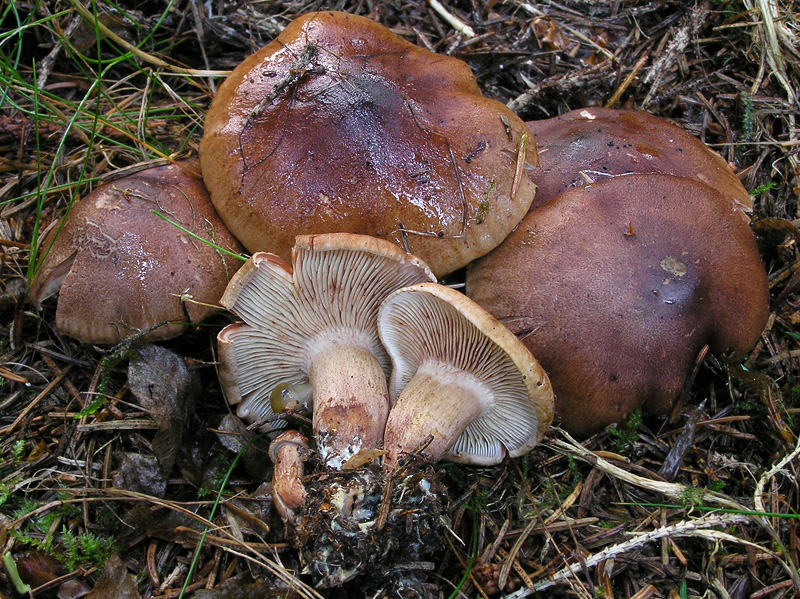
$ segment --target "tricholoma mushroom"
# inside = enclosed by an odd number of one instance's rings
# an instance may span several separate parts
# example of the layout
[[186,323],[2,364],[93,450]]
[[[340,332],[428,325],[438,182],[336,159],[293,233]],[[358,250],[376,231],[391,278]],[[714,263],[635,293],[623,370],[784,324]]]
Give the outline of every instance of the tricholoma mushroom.
[[668,174],[693,179],[708,184],[730,200],[747,221],[745,214],[752,211],[752,201],[749,194],[723,158],[697,138],[672,123],[642,111],[598,108],[582,108],[549,119],[527,122],[528,126],[536,141],[541,168],[527,171],[538,188],[533,208],[547,203],[563,191],[615,176],[635,174]]
[[390,240],[425,260],[437,277],[452,271],[493,249],[518,224],[533,200],[536,187],[522,174],[527,163],[536,161],[535,147],[524,123],[504,105],[482,95],[468,66],[462,61],[417,47],[367,18],[339,12],[310,13],[293,20],[275,40],[240,64],[221,86],[208,111],[199,152],[205,180],[215,206],[231,230],[250,251],[269,251],[288,261],[295,235],[337,232],[360,233]]
[[273,414],[270,397],[278,386],[311,384],[314,434],[321,459],[329,467],[338,469],[362,448],[379,448],[389,407],[387,384],[389,360],[378,338],[377,313],[381,301],[395,289],[435,278],[424,263],[387,241],[360,235],[336,233],[297,237],[290,266],[272,253],[255,253],[230,283],[220,303],[244,321],[227,326],[218,334],[218,342],[221,365],[220,374],[229,402],[239,404],[238,415],[250,421],[264,420]]
[[669,411],[703,346],[730,362],[741,359],[756,343],[768,317],[768,281],[751,231],[740,212],[722,193],[696,180],[668,175],[649,174],[614,177],[564,192],[549,203],[531,211],[512,235],[496,250],[471,265],[467,274],[467,293],[520,337],[548,372],[556,395],[556,410],[564,427],[573,434],[588,435],[610,423],[618,422],[639,406],[656,413]]
[[309,483],[308,502],[297,521],[298,538],[304,541],[303,559],[307,570],[317,576],[322,587],[343,583],[372,565],[376,571],[367,570],[366,579],[384,572],[399,559],[407,560],[412,574],[414,562],[427,559],[438,544],[445,489],[438,474],[428,465],[443,458],[467,463],[486,465],[499,463],[505,455],[518,456],[530,450],[545,433],[553,417],[553,395],[547,376],[523,344],[484,310],[458,291],[428,281],[402,288],[390,294],[382,304],[377,320],[380,336],[392,360],[390,393],[394,401],[385,430],[383,471],[373,461],[363,467],[332,476],[312,478]]
[[381,305],[378,330],[392,360],[390,392],[394,402],[386,427],[384,468],[391,471],[404,453],[418,452],[434,462],[445,457],[449,460],[481,465],[496,465],[507,455],[514,457],[527,453],[542,437],[553,419],[553,391],[544,370],[519,339],[482,308],[460,292],[434,283],[422,283],[393,292]]
[[[177,321],[157,327],[142,337],[143,342],[175,337],[186,329],[182,322],[195,322],[220,309],[217,304],[229,280],[243,262],[219,249],[240,253],[243,249],[231,235],[215,212],[201,179],[198,160],[185,160],[176,163],[148,168],[102,184],[74,206],[60,227],[53,227],[40,246],[43,256],[31,285],[31,297],[38,308],[47,297],[59,292],[55,326],[60,332],[88,343],[116,343],[168,321]],[[201,241],[155,214],[160,214],[209,243]]]

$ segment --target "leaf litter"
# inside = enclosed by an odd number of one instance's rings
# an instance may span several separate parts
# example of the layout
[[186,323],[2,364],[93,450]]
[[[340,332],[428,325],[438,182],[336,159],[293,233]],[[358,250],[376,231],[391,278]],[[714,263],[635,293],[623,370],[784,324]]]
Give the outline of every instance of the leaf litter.
[[[0,537],[4,553],[23,566],[38,552],[36,577],[19,568],[38,596],[251,598],[256,597],[363,597],[357,580],[342,588],[314,589],[271,503],[267,441],[232,417],[216,382],[214,337],[224,317],[160,347],[139,347],[128,360],[105,360],[104,350],[78,344],[54,331],[54,303],[37,314],[25,302],[25,280],[37,256],[36,240],[108,171],[176,153],[196,154],[204,112],[224,72],[274,37],[294,15],[331,7],[372,17],[416,44],[467,60],[485,94],[505,102],[528,121],[586,106],[637,107],[677,123],[724,155],[753,196],[755,228],[770,278],[772,315],[759,343],[741,367],[727,368],[710,357],[703,362],[675,413],[667,420],[646,416],[578,442],[556,428],[530,455],[488,469],[448,464],[439,468],[449,493],[441,518],[441,545],[425,567],[429,596],[496,597],[688,597],[783,598],[800,594],[797,479],[800,390],[799,214],[800,166],[797,88],[800,81],[800,21],[789,0],[546,2],[479,0],[442,2],[300,1],[202,3],[182,0],[172,3],[68,4],[44,1],[8,5],[0,29],[4,62],[0,141],[0,243],[2,247],[0,373]],[[7,567],[0,572],[0,597],[13,596],[14,578]],[[394,588],[393,596],[412,596],[410,589]],[[84,17],[94,9],[100,17],[97,25]]]

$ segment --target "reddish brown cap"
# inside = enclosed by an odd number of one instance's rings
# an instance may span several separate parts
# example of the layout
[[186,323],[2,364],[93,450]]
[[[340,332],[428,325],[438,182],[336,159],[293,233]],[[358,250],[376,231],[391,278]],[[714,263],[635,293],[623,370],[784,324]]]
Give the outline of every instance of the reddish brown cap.
[[[193,237],[156,215],[156,211],[196,235],[229,251],[239,253],[244,250],[231,235],[214,210],[199,174],[199,161],[188,160],[150,168],[102,184],[73,207],[60,227],[54,227],[39,246],[44,256],[33,279],[30,294],[37,307],[49,296],[59,292],[55,325],[60,332],[89,343],[115,343],[167,320],[198,322],[220,308],[216,306],[230,278],[241,265],[241,261]],[[186,330],[181,324],[169,324],[156,329],[142,338],[151,341],[173,337]]]
[[697,138],[670,122],[641,111],[598,108],[582,108],[550,119],[527,122],[528,127],[535,137],[540,156],[540,169],[529,170],[528,174],[538,187],[534,207],[548,202],[563,191],[617,175],[657,173],[688,177],[708,184],[730,200],[742,211],[751,212],[753,207],[751,197],[723,158]]
[[309,13],[291,22],[276,40],[245,60],[220,87],[208,112],[200,152],[206,184],[224,221],[250,251],[269,251],[287,260],[297,234],[348,232],[380,237],[404,247],[427,262],[438,277],[491,250],[518,224],[532,201],[536,189],[522,173],[526,162],[537,159],[525,124],[503,104],[482,96],[466,63],[419,48],[369,19],[340,12]]
[[752,233],[730,201],[703,183],[666,175],[632,175],[610,179],[563,193],[546,205],[531,211],[516,230],[499,248],[469,267],[467,279],[468,294],[523,339],[551,377],[562,425],[569,431],[583,436],[624,418],[639,405],[658,414],[670,410],[701,348],[707,343],[712,351],[729,360],[739,360],[757,341],[769,314],[767,278]]

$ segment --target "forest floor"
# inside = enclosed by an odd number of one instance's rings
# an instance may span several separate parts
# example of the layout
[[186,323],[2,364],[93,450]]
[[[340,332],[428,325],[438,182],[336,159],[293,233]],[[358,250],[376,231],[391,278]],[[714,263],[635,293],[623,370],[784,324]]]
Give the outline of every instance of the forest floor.
[[[468,62],[484,94],[508,104],[525,120],[545,119],[578,107],[599,106],[642,109],[678,124],[726,157],[754,199],[753,223],[770,280],[772,314],[760,342],[741,365],[727,366],[707,358],[672,417],[643,416],[578,442],[555,427],[532,453],[491,468],[448,465],[440,469],[449,492],[439,547],[425,563],[396,565],[425,579],[425,596],[460,597],[780,598],[800,596],[800,487],[798,480],[800,417],[800,214],[800,16],[790,0],[568,0],[545,2],[513,0],[404,1],[342,0],[338,2],[194,0],[7,0],[0,4],[0,250],[0,539],[5,567],[0,569],[0,598],[16,596],[15,583],[27,582],[36,597],[149,598],[350,597],[383,595],[358,578],[344,588],[318,589],[299,571],[297,554],[271,505],[264,440],[246,448],[217,383],[214,338],[223,318],[155,348],[102,348],[79,343],[56,332],[54,299],[37,312],[26,297],[43,232],[111,172],[149,160],[196,155],[206,109],[226,72],[277,35],[292,18],[309,11],[333,8],[370,17],[412,42]],[[142,380],[159,381],[159,393],[174,412],[143,407],[139,399]],[[395,588],[390,596],[411,597],[422,591]]]

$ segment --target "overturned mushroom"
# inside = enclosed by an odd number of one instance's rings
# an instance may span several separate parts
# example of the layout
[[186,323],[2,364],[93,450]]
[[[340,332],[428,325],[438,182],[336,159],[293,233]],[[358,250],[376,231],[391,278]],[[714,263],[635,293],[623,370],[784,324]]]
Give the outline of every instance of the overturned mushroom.
[[351,232],[389,239],[426,261],[437,276],[453,271],[496,246],[520,221],[534,197],[535,188],[522,172],[527,162],[536,162],[535,147],[523,122],[503,104],[482,95],[468,66],[462,61],[417,47],[369,19],[340,12],[309,13],[291,22],[274,41],[242,62],[221,86],[208,111],[200,152],[205,180],[216,208],[236,236],[251,251],[269,251],[287,260],[296,234]]
[[[149,168],[102,184],[73,207],[60,227],[54,227],[39,245],[43,256],[31,285],[31,296],[37,307],[52,294],[59,293],[56,315],[56,328],[63,333],[88,343],[115,343],[164,323],[141,338],[151,341],[173,337],[186,330],[183,322],[197,322],[218,309],[217,304],[230,278],[243,263],[218,248],[238,253],[243,250],[216,214],[201,179],[198,160],[186,160],[177,163]],[[184,229],[168,222],[154,213],[160,213]],[[192,234],[208,241],[197,240]]]
[[641,111],[598,108],[582,108],[550,119],[527,122],[537,144],[541,168],[527,171],[538,187],[537,194],[533,207],[545,204],[563,191],[615,176],[634,174],[668,174],[690,178],[708,184],[730,200],[743,214],[753,209],[750,195],[721,156],[685,130],[665,120]]
[[363,448],[377,448],[380,443],[389,406],[386,384],[389,370],[389,360],[378,338],[376,318],[379,304],[393,290],[417,282],[435,280],[425,264],[387,241],[353,234],[328,234],[297,237],[291,267],[271,253],[256,253],[230,282],[221,303],[244,321],[227,326],[218,336],[222,380],[229,402],[239,404],[238,415],[258,422],[273,414],[270,398],[279,385],[288,384],[296,389],[308,382],[311,386],[314,431],[320,456],[327,466],[337,468]]
[[385,300],[380,309],[379,326],[381,338],[391,357],[393,368],[389,389],[395,401],[388,419],[385,435],[385,470],[394,469],[401,454],[418,451],[434,462],[444,457],[450,460],[483,465],[498,464],[506,454],[519,457],[537,444],[550,424],[553,414],[553,394],[547,375],[533,356],[515,336],[483,309],[458,291],[437,284],[423,283],[396,291]]
[[659,414],[671,409],[703,345],[730,362],[740,359],[756,344],[769,314],[767,278],[752,233],[728,198],[703,183],[680,177],[652,174],[616,177],[562,193],[550,203],[531,211],[512,235],[496,250],[470,266],[467,275],[467,293],[520,337],[548,372],[556,395],[556,410],[564,427],[573,434],[588,435],[609,424],[623,419],[638,406]]

